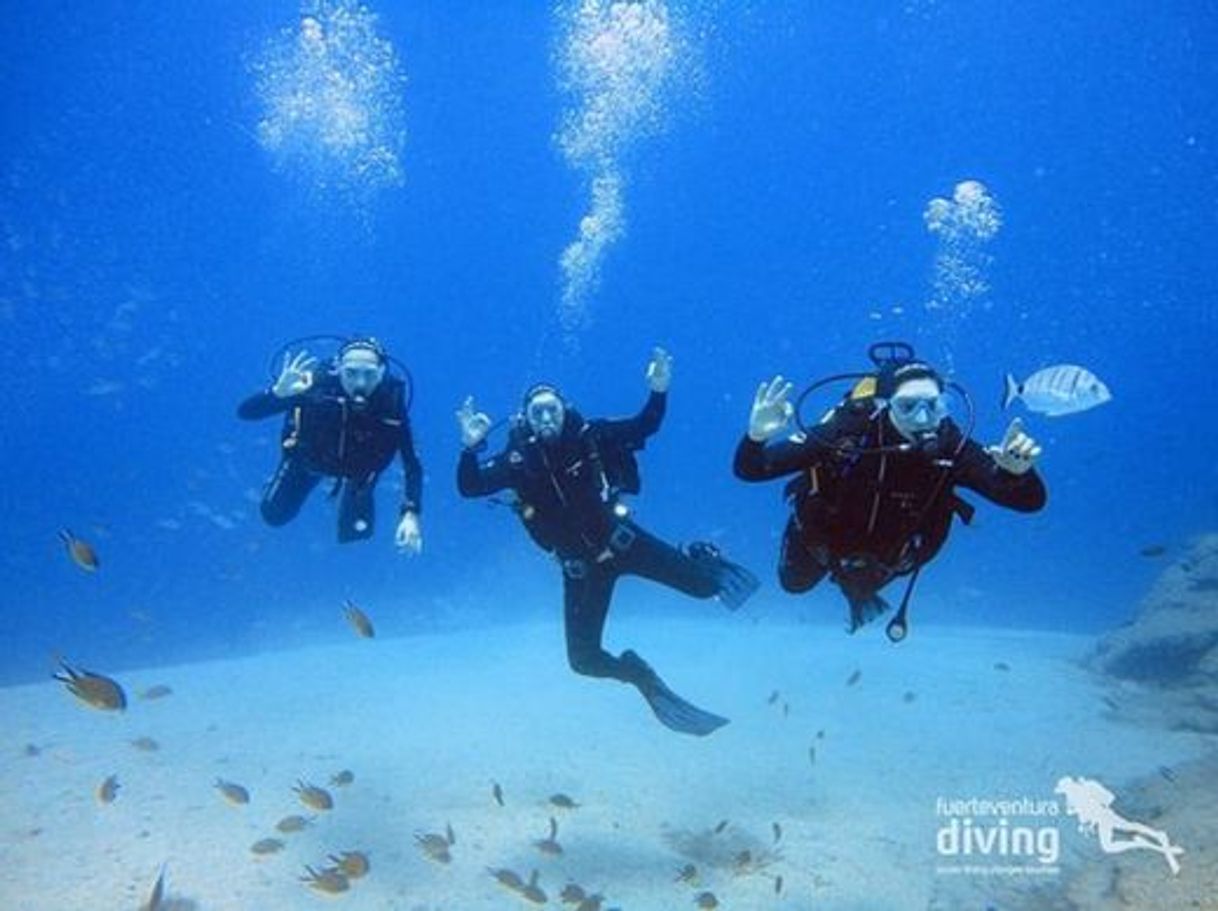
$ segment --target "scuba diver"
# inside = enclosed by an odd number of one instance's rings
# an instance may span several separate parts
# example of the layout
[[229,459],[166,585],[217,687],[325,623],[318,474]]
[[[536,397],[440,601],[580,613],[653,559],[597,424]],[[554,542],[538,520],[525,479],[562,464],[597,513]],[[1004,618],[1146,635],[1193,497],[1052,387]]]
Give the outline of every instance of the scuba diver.
[[730,609],[738,609],[758,587],[758,580],[745,569],[724,559],[713,545],[699,541],[682,550],[665,543],[632,521],[620,495],[638,493],[641,487],[635,454],[658,429],[665,411],[672,368],[672,357],[657,347],[645,372],[651,395],[635,417],[613,420],[584,418],[554,386],[537,384],[524,395],[521,412],[512,422],[504,451],[480,462],[492,424],[487,414],[476,412],[471,396],[457,413],[463,445],[457,476],[459,492],[466,497],[482,497],[508,489],[514,494],[512,506],[535,543],[556,557],[563,571],[565,636],[570,667],[580,675],[613,678],[636,686],[662,724],[678,732],[705,737],[728,721],[680,699],[639,655],[629,649],[616,657],[602,647],[603,632],[615,583],[624,574],[651,579],[701,599],[717,597]]
[[237,408],[240,419],[257,420],[285,413],[281,439],[281,462],[265,489],[260,509],[266,523],[281,527],[296,516],[311,491],[327,476],[335,481],[331,496],[339,496],[338,541],[343,543],[372,537],[375,513],[374,489],[379,476],[399,452],[404,472],[404,494],[394,541],[403,552],[418,553],[422,545],[420,522],[422,471],[413,443],[409,415],[413,385],[404,367],[402,378],[389,370],[391,358],[375,339],[361,336],[342,341],[332,363],[318,370],[318,361],[303,350],[293,355],[288,346],[329,336],[313,336],[284,345],[280,373],[268,389],[250,396]]
[[[995,503],[1025,513],[1042,509],[1047,492],[1033,465],[1042,451],[1017,419],[1010,424],[1000,445],[984,448],[970,438],[974,416],[971,400],[960,385],[947,381],[903,342],[880,342],[868,349],[875,371],[864,374],[842,374],[822,379],[804,390],[795,404],[788,399],[794,386],[779,376],[759,387],[751,411],[748,430],[735,452],[734,474],[745,481],[763,481],[794,474],[784,490],[792,509],[783,537],[778,570],[781,586],[790,593],[808,592],[827,575],[841,588],[850,606],[849,632],[853,632],[890,608],[879,591],[896,577],[909,576],[900,606],[885,630],[892,641],[901,641],[908,632],[907,610],[918,573],[943,547],[954,515],[968,524],[975,509],[956,493],[957,487],[972,490]],[[854,380],[853,389],[814,426],[806,427],[799,412],[811,392],[834,381]],[[968,409],[967,427],[962,431],[949,416],[948,391],[962,397]],[[769,442],[786,428],[793,415],[801,431],[782,441]]]

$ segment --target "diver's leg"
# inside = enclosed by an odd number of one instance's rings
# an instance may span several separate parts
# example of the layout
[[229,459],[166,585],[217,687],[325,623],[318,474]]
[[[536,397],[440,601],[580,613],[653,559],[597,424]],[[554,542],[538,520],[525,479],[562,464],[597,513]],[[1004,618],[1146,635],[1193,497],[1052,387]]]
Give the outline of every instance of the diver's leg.
[[372,537],[375,517],[375,500],[374,495],[376,476],[363,480],[347,479],[343,484],[339,507],[338,526],[338,539],[341,544]]
[[691,596],[704,599],[718,596],[731,609],[739,608],[753,593],[759,584],[755,576],[742,567],[727,560],[711,544],[696,542],[683,551],[663,541],[634,524],[620,526],[627,529],[632,536],[626,546],[616,549],[615,561],[620,572],[633,574],[659,582]]
[[804,540],[804,532],[793,516],[788,522],[783,538],[778,570],[779,580],[784,590],[791,593],[801,593],[809,591],[822,580],[828,571],[826,563],[817,556]]
[[617,575],[601,565],[584,561],[568,561],[564,567],[564,617],[568,659],[571,669],[578,674],[595,677],[610,677],[627,682],[635,682],[620,660],[602,647],[603,632]]
[[294,518],[299,512],[304,502],[320,480],[320,476],[309,471],[296,460],[285,457],[281,461],[275,473],[265,488],[260,505],[261,514],[265,522],[272,526],[282,526]]

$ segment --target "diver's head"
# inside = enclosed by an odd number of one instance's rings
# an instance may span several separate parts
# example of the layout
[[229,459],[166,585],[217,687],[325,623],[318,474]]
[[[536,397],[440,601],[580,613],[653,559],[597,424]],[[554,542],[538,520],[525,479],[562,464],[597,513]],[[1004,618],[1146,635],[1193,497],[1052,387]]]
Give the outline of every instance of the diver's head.
[[566,406],[558,390],[551,385],[539,384],[530,389],[525,395],[523,405],[523,413],[525,420],[533,434],[541,440],[548,443],[557,440],[561,434],[566,414]]
[[893,370],[889,376],[881,379],[880,385],[885,387],[882,393],[877,390],[887,402],[887,410],[892,424],[908,442],[923,446],[934,441],[943,422],[948,417],[948,404],[943,381],[931,367],[921,362],[909,362]]
[[339,351],[337,362],[337,371],[340,383],[345,393],[356,401],[363,401],[373,393],[383,380],[386,370],[386,356],[384,351],[374,338],[358,338],[345,343]]

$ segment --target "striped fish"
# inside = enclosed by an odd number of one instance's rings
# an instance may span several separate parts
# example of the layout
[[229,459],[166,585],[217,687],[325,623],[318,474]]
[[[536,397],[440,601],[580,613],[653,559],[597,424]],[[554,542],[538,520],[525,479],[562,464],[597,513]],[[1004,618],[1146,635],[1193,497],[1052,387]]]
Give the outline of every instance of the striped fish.
[[1110,401],[1112,396],[1107,386],[1095,375],[1081,366],[1064,364],[1045,368],[1035,372],[1022,383],[1017,382],[1011,374],[1006,374],[1003,408],[1007,408],[1017,399],[1021,399],[1029,410],[1049,416],[1058,416],[1082,412]]

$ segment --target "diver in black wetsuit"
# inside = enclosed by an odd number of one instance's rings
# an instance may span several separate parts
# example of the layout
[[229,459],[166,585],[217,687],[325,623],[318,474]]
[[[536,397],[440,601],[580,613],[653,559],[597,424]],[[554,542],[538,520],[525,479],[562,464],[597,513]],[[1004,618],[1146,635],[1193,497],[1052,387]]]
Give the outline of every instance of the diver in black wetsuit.
[[286,415],[281,436],[281,463],[264,491],[260,510],[265,521],[274,527],[285,524],[296,516],[309,494],[325,476],[336,480],[334,495],[341,489],[338,522],[338,541],[348,542],[372,537],[375,511],[374,491],[379,475],[399,452],[404,470],[404,496],[395,535],[396,545],[405,552],[418,553],[422,544],[420,524],[422,470],[414,448],[408,413],[408,390],[404,380],[388,371],[389,356],[373,338],[356,338],[343,343],[330,369],[316,370],[317,360],[303,351],[294,356],[285,353],[280,376],[271,387],[244,400],[237,411],[242,419],[256,420],[282,413]]
[[968,523],[974,509],[957,495],[956,488],[970,489],[998,504],[1022,512],[1038,511],[1046,503],[1046,490],[1033,465],[1041,450],[1015,420],[1000,445],[984,449],[948,418],[947,391],[957,386],[946,383],[931,366],[916,359],[912,348],[904,343],[881,343],[871,347],[876,373],[842,375],[859,381],[849,395],[816,425],[782,442],[766,443],[784,428],[797,409],[787,400],[793,386],[779,377],[759,388],[752,409],[748,431],[735,453],[734,474],[746,481],[761,481],[794,474],[785,491],[793,509],[783,537],[778,576],[785,591],[807,592],[827,575],[841,588],[849,603],[851,633],[889,608],[878,592],[897,576],[911,577],[902,601],[886,632],[896,642],[907,633],[906,611],[916,575],[944,545],[954,515]]
[[464,447],[458,466],[458,488],[464,497],[479,497],[510,489],[515,495],[514,507],[535,543],[558,558],[564,574],[564,614],[569,664],[579,674],[617,679],[637,686],[661,722],[675,730],[696,735],[708,735],[728,720],[690,705],[670,690],[651,667],[632,650],[615,657],[602,647],[602,636],[614,586],[620,576],[630,574],[652,579],[698,598],[716,597],[735,610],[757,589],[757,580],[746,570],[724,559],[711,544],[695,543],[683,551],[666,544],[629,519],[619,494],[639,492],[640,484],[634,454],[658,428],[664,414],[671,373],[671,356],[656,348],[646,372],[651,394],[638,416],[617,420],[586,420],[552,386],[538,385],[528,391],[504,451],[487,460],[478,460],[492,421],[476,411],[470,397],[457,413]]

